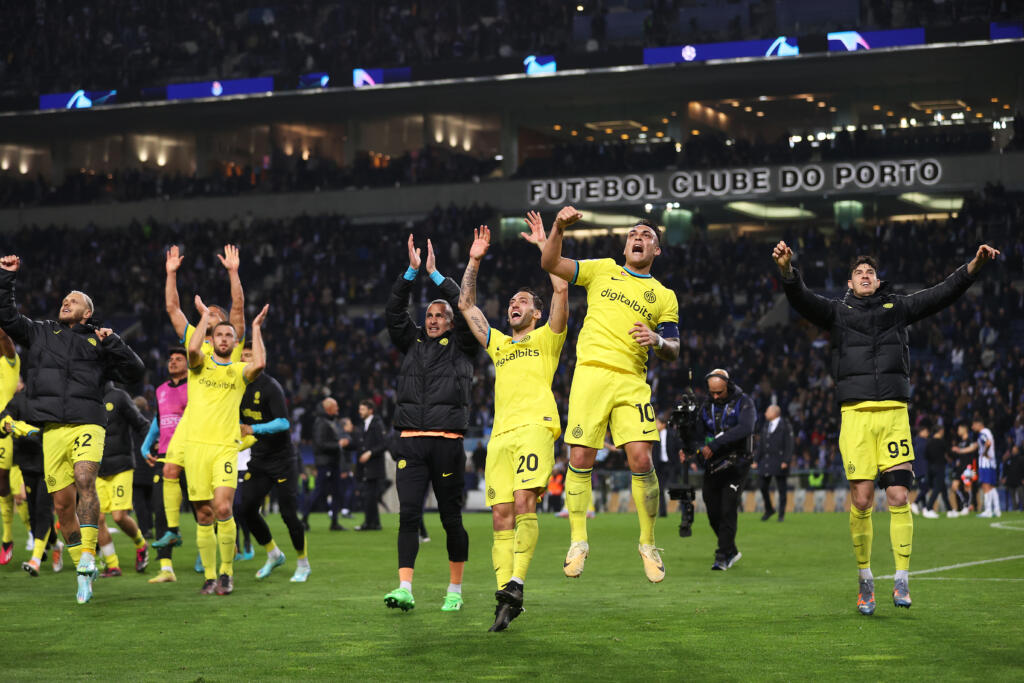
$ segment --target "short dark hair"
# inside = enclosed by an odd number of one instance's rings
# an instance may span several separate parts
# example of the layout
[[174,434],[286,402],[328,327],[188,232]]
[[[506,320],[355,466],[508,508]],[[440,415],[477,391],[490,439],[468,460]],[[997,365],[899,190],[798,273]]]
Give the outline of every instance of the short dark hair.
[[878,269],[878,265],[876,259],[869,255],[862,255],[857,256],[851,260],[849,271],[851,275],[856,268],[862,264],[866,264],[873,268],[877,275]]
[[543,299],[533,290],[529,287],[523,286],[516,290],[515,294],[526,293],[532,296],[535,309],[540,312],[544,312],[544,306]]
[[250,340],[246,340],[243,345],[243,350],[252,350],[252,341]]
[[362,399],[359,403],[360,406],[365,406],[371,410],[371,411],[375,411],[375,403],[370,399]]
[[172,346],[168,351],[168,357],[175,355],[181,355],[187,357],[187,353],[186,349],[182,346]]
[[662,235],[661,230],[657,224],[650,220],[645,218],[641,218],[636,221],[633,227],[640,226],[645,226],[651,229],[655,234],[659,248],[661,243]]
[[213,334],[218,328],[222,326],[226,326],[230,327],[237,338],[237,333],[235,333],[234,327],[231,322],[225,321],[220,321],[213,326],[210,331],[210,334]]

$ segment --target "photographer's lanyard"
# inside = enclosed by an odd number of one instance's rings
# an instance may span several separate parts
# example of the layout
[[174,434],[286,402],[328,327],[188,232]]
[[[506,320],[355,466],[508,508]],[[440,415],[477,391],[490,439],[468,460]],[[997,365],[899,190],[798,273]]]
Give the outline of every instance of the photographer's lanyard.
[[[728,403],[723,409],[722,418],[723,422],[720,429],[716,419],[715,412],[716,403],[712,402],[711,405],[711,410],[712,424],[714,429],[719,430],[715,437],[718,438],[725,432],[726,428],[724,423],[728,413]],[[739,403],[737,401],[735,405],[738,411]]]

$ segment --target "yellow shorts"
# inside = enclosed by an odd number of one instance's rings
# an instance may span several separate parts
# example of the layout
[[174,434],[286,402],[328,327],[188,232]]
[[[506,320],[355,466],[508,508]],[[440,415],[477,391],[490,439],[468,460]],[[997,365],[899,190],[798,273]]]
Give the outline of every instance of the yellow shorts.
[[187,441],[185,464],[189,501],[213,500],[215,489],[222,487],[227,487],[233,489],[237,488],[237,475],[236,471],[238,452],[237,445],[222,446]]
[[844,406],[841,411],[841,425],[839,439],[839,447],[843,458],[848,480],[874,480],[879,472],[905,462],[914,461],[914,455],[907,407],[857,408]]
[[13,466],[13,440],[11,436],[7,435],[0,439],[0,469],[12,470]]
[[132,509],[133,486],[134,470],[128,470],[114,475],[97,478],[96,483],[101,515],[115,511]]
[[617,447],[630,442],[659,442],[659,437],[655,412],[651,401],[651,388],[642,377],[612,370],[601,366],[578,365],[573,376],[569,400],[568,415],[564,438],[566,443],[598,449],[603,448],[605,433],[609,423],[613,442]]
[[184,428],[185,420],[183,417],[176,426],[175,430],[168,444],[167,451],[164,457],[165,464],[172,464],[181,467],[185,467],[185,455],[186,433]]
[[542,425],[525,425],[492,437],[488,443],[485,469],[486,501],[489,506],[502,503],[514,502],[514,490],[545,488],[554,466],[554,435],[550,429]]
[[44,473],[48,492],[52,493],[74,484],[74,464],[84,461],[99,463],[102,458],[105,440],[105,428],[95,424],[69,425],[53,423],[45,423],[42,432],[42,439],[44,462]]

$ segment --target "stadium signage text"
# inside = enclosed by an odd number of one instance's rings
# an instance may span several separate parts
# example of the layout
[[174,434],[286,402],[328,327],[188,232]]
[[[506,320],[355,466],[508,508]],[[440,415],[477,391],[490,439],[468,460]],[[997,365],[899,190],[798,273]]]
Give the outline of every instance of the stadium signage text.
[[922,185],[930,186],[939,182],[943,174],[942,164],[935,158],[912,160],[875,161],[736,169],[681,171],[668,174],[631,174],[620,176],[579,177],[529,181],[527,185],[528,200],[530,204],[601,203],[711,197],[729,198],[771,194],[868,190],[882,188],[904,188]]

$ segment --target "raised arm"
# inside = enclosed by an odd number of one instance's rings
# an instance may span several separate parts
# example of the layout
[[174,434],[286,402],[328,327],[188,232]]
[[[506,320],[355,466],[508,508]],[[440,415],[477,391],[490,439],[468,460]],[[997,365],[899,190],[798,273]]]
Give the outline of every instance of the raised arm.
[[933,314],[947,307],[968,290],[980,273],[982,267],[999,255],[1000,251],[984,244],[979,246],[975,257],[967,264],[959,268],[939,284],[902,298],[907,314],[907,322],[911,323]]
[[806,288],[798,271],[791,264],[793,252],[784,241],[780,241],[773,249],[773,259],[778,266],[785,294],[790,304],[798,313],[817,326],[824,328],[830,327],[835,316],[835,312],[829,300],[811,292]]
[[490,331],[489,324],[481,310],[476,306],[476,288],[479,265],[489,246],[490,238],[489,229],[485,224],[474,230],[474,240],[471,246],[467,266],[462,279],[461,291],[458,302],[458,307],[474,337],[480,345],[486,348],[488,344]]
[[414,238],[410,233],[407,244],[409,259],[409,265],[406,271],[398,279],[393,286],[385,308],[385,313],[387,328],[392,341],[400,351],[405,352],[418,336],[419,331],[408,311],[408,305],[409,295],[421,264],[420,249],[415,247]]
[[173,245],[167,250],[165,265],[166,274],[165,289],[165,307],[178,339],[184,339],[188,322],[181,308],[177,287],[176,274],[184,258],[177,245]]
[[15,365],[16,355],[16,351],[14,343],[8,335],[0,328],[0,355],[7,359],[11,365]]
[[266,352],[262,337],[261,328],[269,309],[269,304],[266,304],[260,312],[254,319],[252,323],[252,359],[245,367],[243,372],[246,382],[250,383],[256,379],[263,371],[266,365]]
[[8,255],[0,258],[0,328],[9,335],[14,341],[25,346],[30,345],[30,331],[36,323],[19,313],[14,295],[16,274],[20,267],[20,258],[15,255]]
[[188,365],[190,369],[196,369],[201,367],[205,361],[204,355],[202,351],[202,345],[207,333],[211,318],[209,310],[202,301],[199,295],[195,295],[195,302],[196,308],[200,311],[201,315],[200,319],[192,336],[189,341],[187,349],[188,357]]
[[[548,327],[557,334],[561,334],[565,330],[568,317],[568,281],[555,274],[550,274],[553,292],[548,320]],[[540,214],[535,211],[529,211],[525,219],[530,231],[519,233],[525,240],[537,246],[543,255],[547,237]],[[575,275],[575,264],[573,270]]]
[[543,269],[549,273],[569,282],[575,278],[578,266],[576,261],[562,256],[562,239],[565,228],[579,220],[583,216],[571,206],[566,206],[559,211],[554,222],[552,232],[542,247],[541,265]]
[[229,321],[235,329],[237,339],[242,340],[245,334],[244,293],[239,275],[240,258],[238,248],[233,245],[225,245],[223,255],[218,254],[218,258],[229,274],[231,301],[231,308],[229,314]]

